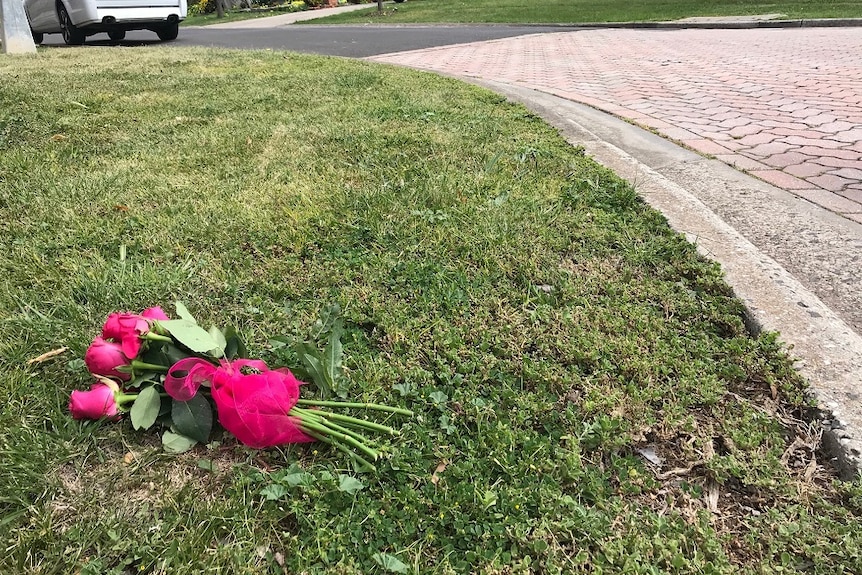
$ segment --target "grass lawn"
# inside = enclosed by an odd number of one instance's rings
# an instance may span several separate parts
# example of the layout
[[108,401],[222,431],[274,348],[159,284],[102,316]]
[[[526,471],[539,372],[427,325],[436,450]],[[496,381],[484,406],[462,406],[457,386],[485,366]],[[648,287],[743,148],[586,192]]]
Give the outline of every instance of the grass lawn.
[[[862,573],[862,483],[838,483],[819,450],[817,432],[803,423],[802,383],[773,336],[747,334],[742,309],[714,264],[704,260],[624,183],[573,148],[536,116],[490,92],[438,76],[366,63],[282,53],[130,48],[42,49],[38,58],[0,58],[0,572],[21,574],[376,573]],[[203,324],[236,324],[255,355],[276,362],[268,337],[306,338],[321,310],[338,303],[345,319],[344,356],[352,399],[408,406],[416,416],[388,421],[402,429],[375,473],[354,475],[342,454],[319,445],[252,451],[227,436],[179,456],[161,452],[158,433],[135,432],[128,422],[81,425],[65,413],[69,392],[90,383],[80,359],[107,313],[182,300]],[[26,360],[65,345],[68,353],[28,366]],[[340,475],[355,476],[363,489],[341,490]]]
[[671,20],[694,16],[729,16],[780,13],[790,18],[817,18],[862,17],[862,4],[855,0],[785,0],[781,1],[719,0],[708,2],[685,0],[651,0],[647,2],[633,2],[629,0],[545,0],[541,2],[522,0],[409,0],[401,4],[388,6],[383,16],[378,15],[376,8],[332,16],[306,23],[322,24],[383,22],[388,23],[565,23],[651,21]]

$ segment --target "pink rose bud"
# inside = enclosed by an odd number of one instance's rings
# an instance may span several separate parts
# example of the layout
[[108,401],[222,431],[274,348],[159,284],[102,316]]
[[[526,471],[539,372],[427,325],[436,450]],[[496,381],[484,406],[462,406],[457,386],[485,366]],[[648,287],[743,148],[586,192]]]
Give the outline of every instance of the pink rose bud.
[[115,398],[114,392],[109,386],[100,383],[92,385],[89,391],[72,391],[70,399],[69,410],[73,418],[79,420],[84,419],[95,420],[103,418],[118,418],[118,407]]
[[132,374],[116,370],[120,367],[130,365],[130,360],[123,352],[121,344],[109,342],[100,337],[96,337],[85,354],[84,360],[90,372],[95,375],[99,375],[107,377],[116,377],[124,381],[129,380]]

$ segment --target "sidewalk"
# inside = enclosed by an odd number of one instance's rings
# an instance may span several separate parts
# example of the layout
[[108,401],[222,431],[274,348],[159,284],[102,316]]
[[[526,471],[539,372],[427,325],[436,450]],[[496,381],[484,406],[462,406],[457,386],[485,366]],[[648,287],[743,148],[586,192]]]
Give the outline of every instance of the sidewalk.
[[292,24],[296,22],[318,19],[341,13],[373,8],[377,5],[367,3],[365,4],[351,4],[330,8],[324,8],[287,13],[275,16],[264,17],[247,20],[204,26],[199,28],[216,29],[256,29],[280,27]]

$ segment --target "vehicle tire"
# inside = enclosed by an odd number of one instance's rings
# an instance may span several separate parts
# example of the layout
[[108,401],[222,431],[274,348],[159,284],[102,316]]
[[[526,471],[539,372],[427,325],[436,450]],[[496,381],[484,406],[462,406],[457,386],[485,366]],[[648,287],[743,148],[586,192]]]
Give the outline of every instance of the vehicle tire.
[[61,2],[58,6],[58,13],[62,34],[64,41],[67,45],[83,45],[87,35],[73,24],[64,5]]
[[121,41],[125,38],[126,34],[126,30],[114,30],[107,33],[109,38],[113,41]]
[[170,41],[174,40],[178,37],[179,27],[179,22],[169,23],[156,29],[155,31],[161,41]]
[[31,32],[33,39],[34,43],[38,45],[42,43],[44,39],[44,34],[41,32],[36,32],[31,30]]

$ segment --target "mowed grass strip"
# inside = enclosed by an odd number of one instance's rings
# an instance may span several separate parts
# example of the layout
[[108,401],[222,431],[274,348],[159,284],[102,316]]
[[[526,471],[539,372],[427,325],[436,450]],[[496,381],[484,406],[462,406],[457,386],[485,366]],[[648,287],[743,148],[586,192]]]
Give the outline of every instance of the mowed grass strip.
[[[805,424],[804,386],[773,335],[750,336],[743,324],[743,310],[714,264],[704,260],[623,182],[572,147],[537,117],[494,94],[453,80],[366,63],[281,53],[164,49],[42,50],[37,58],[0,60],[0,573],[39,573],[696,573],[862,573],[862,489],[859,482],[838,483],[819,448],[819,435]],[[319,313],[337,302],[345,315],[344,353],[352,400],[389,403],[414,409],[414,419],[380,419],[404,432],[390,441],[377,475],[354,475],[343,456],[321,444],[253,452],[226,436],[178,457],[164,454],[155,433],[134,432],[128,422],[83,425],[65,412],[70,390],[90,384],[80,359],[108,312],[184,301],[203,324],[238,325],[254,356],[273,360],[269,336],[306,337]],[[29,359],[65,345],[71,350],[42,364],[26,365]]]
[[661,21],[700,16],[737,16],[771,14],[782,14],[791,19],[834,18],[862,18],[862,5],[854,0],[790,0],[776,1],[720,0],[709,2],[686,0],[651,0],[647,2],[633,2],[629,0],[547,0],[540,2],[521,0],[409,0],[396,5],[390,3],[382,15],[375,9],[346,13],[306,22],[315,24],[378,23],[535,23],[558,24],[607,22]]

